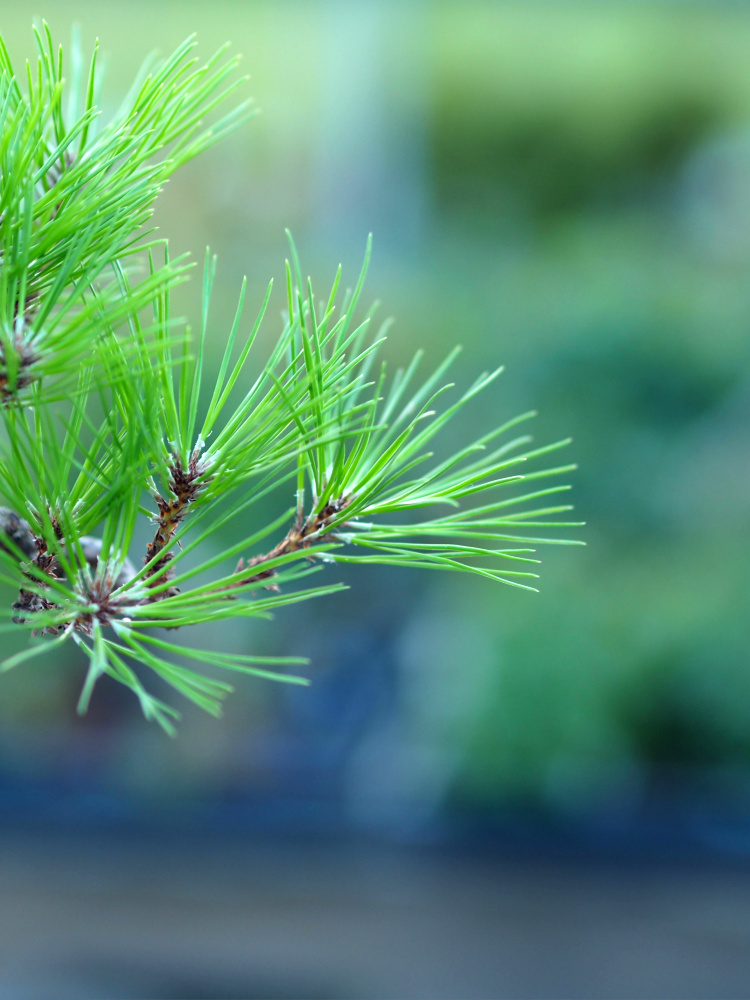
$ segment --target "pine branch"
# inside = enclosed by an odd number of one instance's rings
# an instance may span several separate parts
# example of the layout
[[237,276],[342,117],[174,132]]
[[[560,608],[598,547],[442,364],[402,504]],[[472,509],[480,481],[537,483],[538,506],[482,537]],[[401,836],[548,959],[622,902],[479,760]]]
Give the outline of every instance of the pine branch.
[[[302,684],[286,670],[305,661],[195,649],[163,631],[247,617],[266,618],[291,603],[337,594],[343,586],[334,581],[315,586],[309,578],[336,563],[365,563],[476,574],[493,581],[533,591],[539,543],[578,544],[556,534],[576,526],[557,499],[569,486],[557,482],[575,466],[544,464],[567,440],[535,448],[529,435],[516,432],[534,413],[513,418],[442,457],[438,437],[503,371],[484,373],[460,394],[446,380],[458,348],[418,384],[422,353],[390,379],[380,355],[389,326],[359,308],[371,247],[352,291],[342,294],[340,267],[322,301],[302,274],[294,242],[286,269],[287,314],[269,357],[257,365],[254,350],[272,291],[270,286],[252,327],[243,333],[244,281],[214,386],[205,391],[205,361],[216,260],[206,253],[201,323],[194,339],[173,319],[171,289],[188,276],[188,261],[170,259],[166,244],[154,242],[146,229],[158,190],[174,170],[249,116],[248,101],[207,127],[202,120],[236,91],[235,59],[222,64],[220,53],[201,67],[192,55],[192,39],[136,83],[115,119],[100,127],[96,50],[86,86],[64,107],[63,61],[45,25],[36,33],[39,57],[23,88],[0,41],[0,498],[0,578],[19,592],[4,628],[27,630],[38,640],[3,662],[0,670],[9,670],[68,641],[76,644],[89,664],[78,709],[85,712],[99,677],[105,674],[134,692],[146,716],[173,733],[177,711],[149,694],[135,667],[153,671],[180,694],[215,715],[232,686],[194,669],[194,664]],[[256,504],[281,488],[297,490],[295,507],[245,534]],[[207,557],[204,544],[231,525],[238,540]],[[145,518],[154,532],[140,563],[132,541]]]

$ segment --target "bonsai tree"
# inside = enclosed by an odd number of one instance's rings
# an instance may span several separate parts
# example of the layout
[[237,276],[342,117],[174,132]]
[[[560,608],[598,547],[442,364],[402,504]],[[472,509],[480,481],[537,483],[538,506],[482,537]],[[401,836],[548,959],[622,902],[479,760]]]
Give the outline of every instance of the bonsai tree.
[[[243,323],[244,283],[214,385],[205,386],[204,365],[215,259],[206,257],[200,322],[195,337],[171,313],[170,294],[188,276],[190,261],[170,258],[166,242],[147,229],[157,195],[173,172],[251,116],[247,100],[216,117],[244,83],[222,51],[201,66],[188,39],[166,62],[148,64],[111,122],[100,120],[96,47],[87,76],[66,78],[63,56],[44,24],[35,34],[38,56],[18,77],[0,39],[0,403],[0,577],[18,594],[1,627],[30,633],[30,645],[4,661],[2,671],[75,642],[88,665],[78,710],[84,713],[98,678],[105,673],[136,693],[145,715],[171,732],[179,712],[150,694],[143,681],[149,670],[204,709],[217,715],[230,685],[200,672],[202,665],[300,683],[286,668],[297,661],[196,649],[189,644],[189,626],[242,616],[267,617],[287,604],[336,593],[343,585],[317,574],[331,563],[369,563],[478,574],[493,582],[533,590],[535,552],[537,528],[558,527],[557,515],[570,509],[549,500],[568,488],[554,478],[574,467],[539,467],[533,464],[568,442],[531,449],[529,436],[511,433],[534,414],[525,413],[485,432],[442,460],[432,458],[432,438],[502,371],[484,373],[454,397],[444,379],[458,348],[420,381],[421,352],[390,379],[378,358],[387,324],[376,326],[373,311],[358,313],[371,244],[354,290],[342,293],[340,268],[322,299],[302,275],[293,243],[286,267],[286,311],[271,355],[257,362],[252,350],[269,301],[271,286],[252,325]],[[253,524],[253,505],[282,486],[295,501],[270,524]],[[230,520],[236,523],[238,541],[219,555],[201,556],[201,545]],[[143,518],[152,524],[146,551],[133,551],[134,531]]]

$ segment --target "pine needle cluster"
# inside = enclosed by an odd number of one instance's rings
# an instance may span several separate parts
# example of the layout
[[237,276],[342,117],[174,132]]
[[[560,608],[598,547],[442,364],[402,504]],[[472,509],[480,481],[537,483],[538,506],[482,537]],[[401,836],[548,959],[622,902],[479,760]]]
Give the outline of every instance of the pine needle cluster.
[[[305,684],[287,668],[302,661],[191,648],[188,626],[240,617],[266,618],[285,605],[336,592],[342,584],[307,580],[331,563],[368,563],[476,574],[507,585],[533,590],[536,545],[564,539],[539,537],[537,529],[565,527],[558,478],[574,466],[536,464],[568,442],[534,448],[528,435],[516,432],[532,412],[494,427],[441,461],[434,458],[432,439],[501,372],[486,373],[454,398],[445,379],[458,350],[420,379],[421,353],[390,379],[379,357],[387,325],[376,326],[373,309],[357,318],[370,249],[353,290],[342,292],[340,268],[322,299],[302,275],[293,242],[286,268],[286,309],[280,334],[269,356],[257,362],[253,349],[270,300],[271,286],[252,326],[243,324],[244,283],[214,386],[204,386],[209,308],[216,261],[206,254],[201,319],[194,337],[171,315],[170,293],[188,275],[188,260],[170,260],[166,245],[149,230],[155,199],[170,174],[252,115],[249,100],[230,106],[243,80],[223,50],[202,66],[189,39],[165,62],[148,64],[111,122],[101,122],[96,48],[86,74],[75,51],[67,78],[62,54],[44,24],[35,34],[39,55],[17,76],[0,38],[0,497],[0,578],[18,594],[3,629],[26,629],[35,640],[0,666],[4,671],[72,641],[89,664],[78,709],[85,712],[97,679],[106,674],[135,692],[145,715],[173,733],[178,711],[149,693],[143,678],[152,670],[183,696],[215,715],[231,686],[201,672],[202,665]],[[282,487],[296,501],[217,555],[203,556],[205,542],[232,520],[241,534],[252,521],[252,506]],[[146,551],[134,552],[134,536],[145,518],[152,525]]]

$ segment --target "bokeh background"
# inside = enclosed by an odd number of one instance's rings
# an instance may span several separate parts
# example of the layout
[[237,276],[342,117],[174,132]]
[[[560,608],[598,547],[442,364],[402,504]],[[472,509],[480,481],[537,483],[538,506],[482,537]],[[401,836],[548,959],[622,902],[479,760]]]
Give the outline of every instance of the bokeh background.
[[[219,351],[245,273],[252,304],[283,270],[286,225],[294,231],[305,269],[323,289],[340,261],[353,282],[369,231],[375,233],[369,291],[396,320],[387,355],[395,366],[423,345],[434,362],[460,341],[459,380],[502,362],[505,374],[445,440],[445,449],[480,426],[534,406],[540,443],[571,434],[575,500],[588,548],[547,550],[539,596],[440,574],[335,569],[352,587],[346,594],[282,611],[276,621],[203,633],[197,643],[311,656],[313,688],[294,690],[250,680],[239,684],[220,722],[186,706],[178,740],[145,723],[128,693],[102,680],[87,718],[74,713],[83,668],[78,661],[41,661],[0,678],[0,997],[340,997],[745,996],[750,988],[750,571],[750,5],[738,2],[458,2],[172,0],[1,0],[0,29],[16,62],[32,53],[31,19],[43,15],[62,41],[78,21],[86,49],[97,35],[109,60],[103,105],[114,108],[149,50],[167,52],[194,31],[205,57],[228,39],[243,56],[261,116],[169,182],[156,217],[174,252],[220,255],[212,324]],[[184,290],[180,308],[195,316],[197,289]],[[265,327],[268,345],[282,304],[279,297]]]

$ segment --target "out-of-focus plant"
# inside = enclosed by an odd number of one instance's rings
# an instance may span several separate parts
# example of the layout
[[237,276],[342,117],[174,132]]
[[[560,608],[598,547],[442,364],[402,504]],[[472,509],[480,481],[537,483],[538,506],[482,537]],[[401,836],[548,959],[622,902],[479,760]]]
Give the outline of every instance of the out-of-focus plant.
[[[96,49],[85,80],[74,57],[70,85],[63,78],[63,55],[45,25],[36,34],[39,56],[20,81],[0,43],[0,492],[8,506],[0,509],[0,577],[19,591],[4,629],[26,628],[38,640],[3,662],[4,671],[69,641],[77,644],[89,662],[78,710],[85,711],[97,679],[105,673],[136,692],[145,715],[172,732],[177,710],[148,694],[141,676],[148,667],[184,696],[215,715],[230,686],[178,661],[305,683],[281,669],[302,661],[194,649],[167,631],[239,616],[266,617],[285,605],[341,590],[339,582],[310,586],[306,579],[329,563],[366,562],[475,573],[497,582],[533,590],[535,550],[538,528],[567,526],[556,517],[571,508],[550,499],[568,488],[553,479],[573,466],[527,467],[568,442],[531,449],[528,434],[506,435],[534,414],[526,413],[489,430],[444,460],[433,459],[432,439],[502,371],[485,374],[445,405],[445,375],[458,350],[419,383],[420,355],[390,380],[377,359],[387,324],[374,328],[374,309],[356,319],[369,253],[353,291],[339,295],[340,268],[326,297],[319,301],[301,272],[293,244],[287,268],[287,309],[279,338],[266,361],[252,370],[249,357],[268,304],[271,287],[249,334],[240,334],[244,284],[215,384],[203,395],[204,360],[215,260],[207,253],[200,327],[195,339],[170,314],[170,292],[187,274],[187,260],[170,260],[165,243],[147,230],[157,192],[173,171],[250,116],[248,100],[207,128],[203,117],[228,99],[243,82],[220,53],[202,67],[189,40],[164,63],[147,66],[111,123],[100,124]],[[201,558],[201,545],[232,519],[243,526],[250,506],[285,483],[297,492],[295,505],[217,555]],[[136,525],[144,516],[153,522],[153,535],[138,565],[132,548]]]

